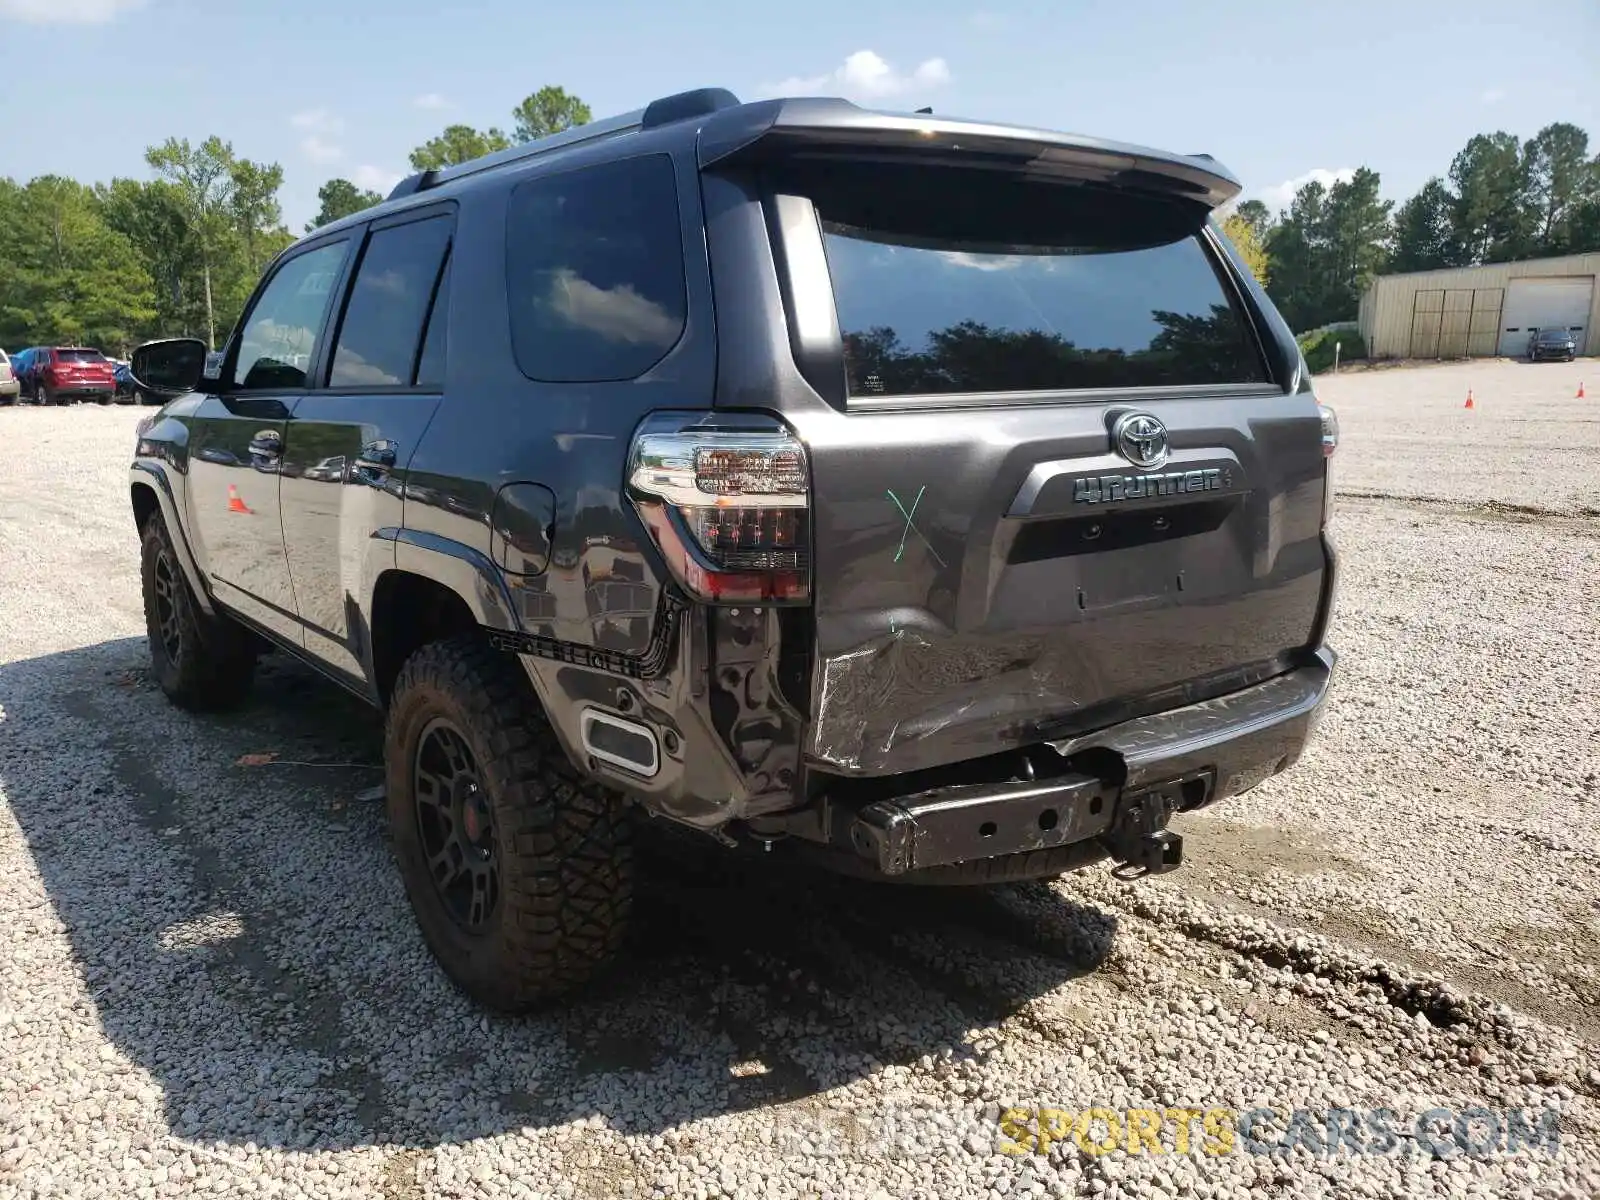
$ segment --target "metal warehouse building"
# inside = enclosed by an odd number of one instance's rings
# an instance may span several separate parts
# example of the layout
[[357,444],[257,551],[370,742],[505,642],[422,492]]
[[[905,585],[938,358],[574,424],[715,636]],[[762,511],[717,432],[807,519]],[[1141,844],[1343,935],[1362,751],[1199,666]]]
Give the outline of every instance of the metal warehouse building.
[[1600,323],[1600,289],[1595,286],[1600,269],[1600,251],[1545,259],[1436,270],[1377,277],[1361,298],[1358,322],[1370,358],[1445,358],[1469,356],[1522,356],[1534,329],[1563,325],[1574,333],[1579,355],[1600,353],[1600,340],[1593,332]]

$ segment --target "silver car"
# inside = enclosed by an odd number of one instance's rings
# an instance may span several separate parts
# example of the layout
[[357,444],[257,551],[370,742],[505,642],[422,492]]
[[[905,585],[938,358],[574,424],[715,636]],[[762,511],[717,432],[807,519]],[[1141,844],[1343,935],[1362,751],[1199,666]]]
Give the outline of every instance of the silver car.
[[10,361],[4,350],[0,348],[0,405],[13,405],[17,402],[20,391],[20,385],[12,369]]

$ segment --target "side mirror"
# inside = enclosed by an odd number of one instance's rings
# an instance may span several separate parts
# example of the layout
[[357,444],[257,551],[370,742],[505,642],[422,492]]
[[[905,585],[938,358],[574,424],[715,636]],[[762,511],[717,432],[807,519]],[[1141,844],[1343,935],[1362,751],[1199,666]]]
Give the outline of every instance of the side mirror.
[[180,338],[147,342],[135,349],[131,357],[130,372],[136,384],[146,391],[170,397],[193,391],[200,383],[207,367],[208,353],[205,343],[198,339]]

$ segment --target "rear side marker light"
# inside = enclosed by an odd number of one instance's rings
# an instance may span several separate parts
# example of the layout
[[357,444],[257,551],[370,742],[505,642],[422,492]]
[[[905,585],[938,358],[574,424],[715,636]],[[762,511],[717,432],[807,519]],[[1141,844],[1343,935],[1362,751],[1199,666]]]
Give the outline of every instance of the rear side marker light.
[[804,446],[785,430],[694,429],[669,432],[643,431],[634,442],[628,476],[630,497],[676,578],[696,598],[706,602],[804,603],[810,596],[810,507],[809,466]]

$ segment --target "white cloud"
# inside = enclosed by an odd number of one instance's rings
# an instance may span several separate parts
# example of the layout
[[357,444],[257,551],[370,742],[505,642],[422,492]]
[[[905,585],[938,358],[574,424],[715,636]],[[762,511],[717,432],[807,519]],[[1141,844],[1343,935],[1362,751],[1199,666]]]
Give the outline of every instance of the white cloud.
[[587,281],[568,267],[554,271],[549,298],[550,307],[576,328],[596,333],[610,341],[665,349],[676,342],[682,330],[681,322],[669,314],[664,307],[638,294],[631,284],[621,284],[610,290]]
[[385,197],[404,176],[396,172],[391,172],[371,164],[362,164],[355,167],[349,176],[351,181],[360,188],[376,192]]
[[328,134],[338,133],[344,129],[344,121],[323,109],[314,109],[296,113],[290,118],[292,126],[310,131]]
[[1327,189],[1337,182],[1347,182],[1354,176],[1356,168],[1346,167],[1337,169],[1316,168],[1300,176],[1285,181],[1277,185],[1256,191],[1254,196],[1264,202],[1270,211],[1275,215],[1281,210],[1288,208],[1299,189],[1311,182],[1319,182]]
[[0,0],[0,17],[36,24],[103,24],[114,20],[123,13],[135,10],[143,6],[144,0]]
[[1491,87],[1483,92],[1480,97],[1481,102],[1486,105],[1492,105],[1497,103],[1506,97],[1506,92],[1504,88],[1498,87]]
[[1012,255],[978,255],[967,252],[939,252],[939,257],[953,266],[963,267],[985,272],[990,272],[1014,269],[1025,261],[1023,257]]
[[922,93],[948,83],[952,77],[946,61],[940,57],[930,58],[919,64],[908,74],[899,73],[881,56],[870,50],[859,50],[848,56],[842,65],[831,72],[816,76],[792,77],[773,84],[763,84],[757,90],[763,96],[836,94],[852,100],[877,101],[913,93],[920,99]]
[[416,97],[413,101],[414,107],[424,110],[440,110],[449,107],[449,101],[439,93],[426,93]]
[[319,163],[328,163],[336,161],[343,157],[342,147],[326,141],[315,133],[303,139],[300,144],[301,150],[309,160]]

